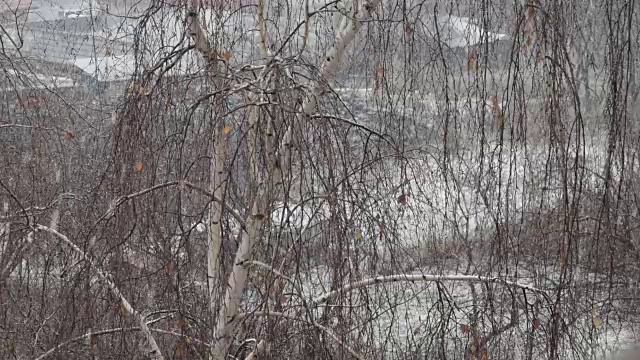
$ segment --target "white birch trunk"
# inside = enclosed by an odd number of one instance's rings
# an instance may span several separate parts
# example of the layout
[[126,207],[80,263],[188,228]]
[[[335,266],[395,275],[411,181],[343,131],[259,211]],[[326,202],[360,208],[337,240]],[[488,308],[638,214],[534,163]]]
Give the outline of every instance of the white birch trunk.
[[[211,201],[207,222],[208,239],[207,248],[207,279],[210,311],[213,318],[219,310],[219,300],[222,287],[221,280],[224,275],[221,268],[221,256],[223,230],[221,221],[224,207],[222,203],[215,201]],[[225,166],[227,147],[224,119],[217,119],[212,136],[214,143],[214,151],[211,164],[210,177],[210,190],[216,198],[224,201],[227,178]],[[190,3],[187,21],[189,32],[197,50],[207,63],[207,71],[216,88],[222,87],[221,81],[216,81],[215,75],[221,68],[218,61],[216,49],[212,47],[198,17],[198,3],[193,0]],[[218,100],[214,99],[215,113],[220,115],[223,111]]]
[[[246,223],[246,228],[242,233],[242,238],[235,259],[233,269],[229,277],[224,299],[223,307],[219,313],[212,345],[212,359],[219,360],[224,360],[233,338],[234,330],[233,318],[237,315],[240,301],[245,288],[248,275],[248,267],[253,247],[260,236],[263,223],[267,218],[268,200],[273,187],[274,174],[275,170],[270,162],[270,168],[267,172],[267,178],[260,185]],[[325,78],[331,78],[339,67],[339,62],[347,47],[355,37],[363,22],[369,19],[373,10],[380,4],[381,0],[370,0],[363,2],[357,13],[355,18],[351,20],[349,25],[337,34],[334,45],[327,55],[320,74]],[[315,86],[313,96],[302,104],[302,112],[308,114],[312,112],[316,104],[316,97],[322,94],[326,86],[323,82]],[[287,153],[290,148],[292,137],[292,130],[290,126],[280,147],[282,156],[288,159]]]
[[251,212],[246,222],[246,227],[241,234],[241,241],[235,257],[232,271],[229,277],[225,294],[223,305],[219,312],[212,343],[212,355],[213,359],[225,359],[233,337],[234,325],[230,320],[237,314],[240,301],[245,288],[248,275],[248,267],[253,247],[259,237],[263,222],[267,218],[266,213],[266,199],[267,191],[264,185],[261,185]]

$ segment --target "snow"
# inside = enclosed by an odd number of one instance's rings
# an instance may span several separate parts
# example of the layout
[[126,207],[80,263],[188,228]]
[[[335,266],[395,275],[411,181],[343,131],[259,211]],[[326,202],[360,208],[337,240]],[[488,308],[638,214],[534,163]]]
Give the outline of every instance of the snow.
[[455,16],[444,16],[438,18],[438,34],[440,35],[439,40],[443,42],[448,46],[452,48],[459,47],[466,47],[478,45],[485,41],[490,42],[506,39],[508,36],[504,34],[494,33],[485,30],[474,24],[470,18]]
[[35,73],[19,72],[12,69],[4,69],[5,74],[12,75],[13,81],[4,87],[0,91],[13,91],[26,88],[31,89],[35,88],[42,89],[50,89],[72,87],[76,85],[76,80],[67,77],[55,76],[48,76],[44,74]]
[[[442,156],[445,150],[442,139],[422,140],[423,150],[408,163],[407,179],[403,179],[398,175],[391,178],[390,183],[397,184],[407,180],[408,206],[404,208],[396,205],[397,193],[387,195],[372,193],[373,197],[381,199],[377,207],[386,211],[393,218],[399,221],[402,229],[398,236],[400,242],[407,246],[421,245],[423,239],[460,240],[464,237],[472,239],[486,234],[495,228],[495,217],[500,210],[508,208],[510,214],[523,213],[538,210],[542,199],[544,205],[552,207],[559,202],[561,180],[559,174],[547,161],[549,145],[532,137],[525,143],[511,144],[509,138],[501,145],[495,129],[485,128],[485,144],[481,150],[477,127],[482,126],[478,121],[475,107],[481,104],[491,108],[491,100],[483,100],[470,97],[453,104],[452,108],[458,111],[459,122],[466,123],[450,142],[455,142],[455,148],[447,149],[450,153],[446,159]],[[591,180],[584,185],[596,190],[603,185],[602,174],[607,156],[607,143],[598,132],[587,135],[580,156],[584,157],[581,167],[585,169]],[[416,92],[401,99],[400,95],[387,95],[384,100],[394,102],[396,116],[420,116],[425,119],[438,118],[443,111],[435,95]],[[354,121],[384,132],[371,118],[376,96],[371,88],[356,88],[341,87],[333,89],[352,110]],[[427,125],[436,133],[442,125],[428,120],[421,122],[417,119],[416,124],[426,128],[417,130],[424,139]],[[566,153],[571,159],[576,153],[571,146]],[[613,178],[617,180],[619,171],[614,167]],[[360,104],[360,110],[354,111],[355,104]],[[568,160],[571,167],[574,160]]]
[[122,56],[116,56],[92,58],[80,58],[73,60],[73,64],[89,75],[94,76],[99,81],[116,81],[129,79],[134,73],[136,69],[135,57],[130,55],[124,55]]

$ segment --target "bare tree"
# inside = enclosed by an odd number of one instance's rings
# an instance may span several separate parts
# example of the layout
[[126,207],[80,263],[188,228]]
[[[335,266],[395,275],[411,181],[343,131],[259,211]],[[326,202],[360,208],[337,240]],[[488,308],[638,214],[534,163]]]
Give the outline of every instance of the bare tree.
[[111,2],[9,3],[2,8],[0,127],[0,358],[308,359],[329,358],[600,359],[634,341],[638,300],[638,246],[636,86],[639,22],[636,2],[483,1],[377,0],[339,1],[191,0],[184,2]]

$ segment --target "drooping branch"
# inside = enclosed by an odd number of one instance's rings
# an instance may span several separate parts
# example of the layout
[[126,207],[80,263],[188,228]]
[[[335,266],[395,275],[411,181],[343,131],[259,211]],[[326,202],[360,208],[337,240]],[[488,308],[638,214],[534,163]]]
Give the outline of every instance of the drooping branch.
[[64,235],[55,230],[45,226],[37,224],[34,228],[35,231],[43,231],[53,235],[64,242],[83,258],[97,274],[100,279],[104,282],[114,297],[118,299],[123,309],[131,315],[140,325],[140,330],[143,334],[150,349],[150,351],[145,353],[150,359],[163,360],[164,358],[162,353],[149,329],[145,320],[145,316],[133,308],[129,302],[120,291],[116,285],[104,271],[98,267],[95,263],[87,254]]
[[314,114],[310,116],[313,119],[321,119],[336,120],[340,122],[344,123],[357,128],[374,135],[384,140],[388,140],[384,135],[364,125],[352,120],[342,117],[334,115],[326,114]]
[[110,208],[98,221],[106,218],[112,215],[114,210],[116,209],[127,201],[147,194],[160,189],[175,186],[188,188],[202,194],[214,201],[224,205],[226,211],[238,222],[241,227],[245,227],[244,223],[244,219],[237,210],[223,200],[207,190],[199,186],[185,180],[178,180],[176,181],[171,181],[155,185],[145,189],[138,191],[134,193],[122,196],[115,200]]
[[171,181],[164,183],[158,184],[142,190],[126,195],[121,196],[113,201],[110,206],[106,213],[100,217],[96,223],[97,223],[114,215],[115,210],[120,206],[125,203],[129,200],[139,197],[157,190],[177,185],[181,182],[177,181]]
[[[86,340],[92,337],[107,335],[126,332],[134,332],[141,331],[141,327],[130,327],[128,328],[116,328],[97,331],[84,334],[68,340],[57,345],[39,356],[34,360],[42,360],[49,357],[59,350],[73,343]],[[170,335],[182,338],[188,338],[192,342],[204,346],[209,347],[209,344],[200,340],[188,336],[184,334],[166,330],[154,328],[150,328],[150,331],[162,334]],[[146,324],[151,325],[151,321]]]
[[310,307],[316,307],[340,295],[343,295],[352,291],[363,288],[384,283],[399,282],[429,282],[452,281],[492,283],[499,283],[506,286],[519,288],[540,294],[546,298],[548,296],[545,291],[532,286],[506,280],[495,277],[488,277],[468,275],[437,275],[417,274],[413,275],[409,274],[399,274],[395,275],[380,276],[367,279],[343,286],[341,289],[326,293],[312,300]]

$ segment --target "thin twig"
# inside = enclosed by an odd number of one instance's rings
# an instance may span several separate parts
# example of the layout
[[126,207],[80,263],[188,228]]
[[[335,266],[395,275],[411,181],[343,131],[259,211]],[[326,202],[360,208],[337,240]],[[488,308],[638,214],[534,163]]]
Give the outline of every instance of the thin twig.
[[242,229],[246,228],[246,224],[243,217],[232,206],[218,198],[213,194],[205,189],[194,184],[183,180],[181,184],[206,196],[207,196],[217,202],[222,203],[225,207],[227,211],[239,224]]
[[127,201],[160,189],[173,186],[183,186],[199,192],[204,195],[219,203],[223,203],[226,209],[233,218],[244,228],[245,224],[243,217],[232,207],[228,204],[215,196],[210,192],[203,188],[184,180],[177,180],[155,185],[149,188],[127,195],[122,196],[115,200],[107,212],[98,219],[97,223],[106,218],[110,217],[116,209]]
[[323,119],[337,120],[365,131],[375,135],[385,140],[385,136],[378,132],[354,121],[338,116],[326,114],[314,114],[310,116],[312,119],[325,118]]
[[282,278],[292,283],[294,283],[293,279],[283,274],[279,271],[271,266],[263,262],[255,260],[248,260],[250,261],[245,261],[245,264],[247,264],[251,265],[265,269]]

